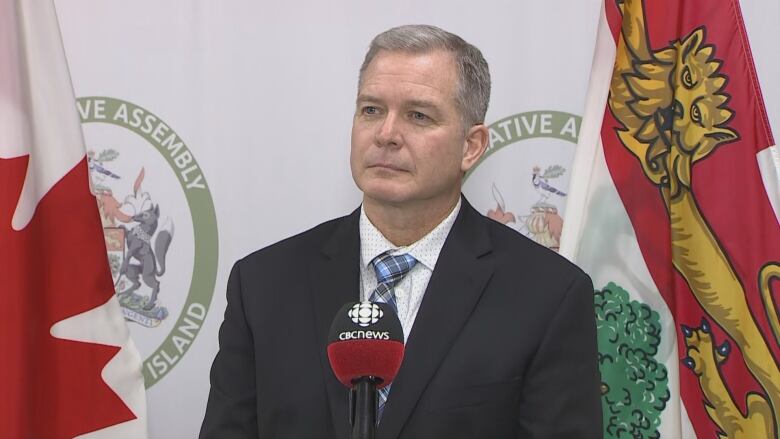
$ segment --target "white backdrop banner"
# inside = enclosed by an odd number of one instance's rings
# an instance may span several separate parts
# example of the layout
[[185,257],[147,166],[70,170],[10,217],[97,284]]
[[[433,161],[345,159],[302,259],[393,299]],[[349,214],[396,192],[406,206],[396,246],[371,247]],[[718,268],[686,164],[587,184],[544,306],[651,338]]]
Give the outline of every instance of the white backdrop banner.
[[[467,177],[464,192],[479,211],[550,247],[557,248],[564,217],[571,162],[580,127],[601,4],[600,0],[553,0],[542,2],[454,2],[445,0],[380,2],[332,1],[259,2],[244,0],[190,2],[59,0],[56,4],[90,158],[90,165],[102,212],[108,253],[122,309],[144,361],[151,438],[170,439],[197,437],[209,390],[208,371],[218,348],[217,333],[225,308],[225,286],[232,263],[250,252],[354,209],[361,199],[349,173],[349,137],[360,64],[373,35],[400,24],[427,23],[452,31],[480,48],[490,64],[493,86],[487,120],[490,125],[490,148],[482,161]],[[780,77],[776,55],[777,35],[771,28],[780,16],[777,4],[744,5],[744,14],[759,35],[750,35],[773,126],[780,126],[780,89],[768,79]]]

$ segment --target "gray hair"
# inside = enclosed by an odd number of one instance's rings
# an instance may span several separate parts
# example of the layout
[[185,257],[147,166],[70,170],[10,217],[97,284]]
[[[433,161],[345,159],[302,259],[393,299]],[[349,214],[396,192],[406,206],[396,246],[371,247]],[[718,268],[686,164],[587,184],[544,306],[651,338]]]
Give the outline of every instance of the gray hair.
[[403,52],[417,54],[427,53],[439,50],[447,51],[452,53],[458,72],[458,82],[455,99],[460,109],[462,120],[466,130],[472,125],[484,123],[490,96],[491,81],[488,65],[479,49],[465,41],[461,37],[434,26],[426,25],[406,25],[390,29],[378,35],[373,39],[360,69],[359,87],[362,83],[364,73],[379,51]]

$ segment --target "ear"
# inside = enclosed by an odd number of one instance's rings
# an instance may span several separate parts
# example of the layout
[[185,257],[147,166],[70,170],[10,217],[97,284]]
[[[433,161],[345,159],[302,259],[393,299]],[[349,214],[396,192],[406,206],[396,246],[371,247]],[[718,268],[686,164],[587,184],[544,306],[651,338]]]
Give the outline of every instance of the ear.
[[461,164],[461,171],[465,173],[471,169],[479,160],[482,156],[486,149],[489,138],[489,134],[487,126],[484,124],[476,124],[469,129],[464,140],[463,151],[463,156]]
[[699,27],[692,32],[682,41],[681,46],[680,52],[682,53],[682,59],[687,60],[691,55],[695,55],[698,51],[703,42],[706,37],[704,27]]

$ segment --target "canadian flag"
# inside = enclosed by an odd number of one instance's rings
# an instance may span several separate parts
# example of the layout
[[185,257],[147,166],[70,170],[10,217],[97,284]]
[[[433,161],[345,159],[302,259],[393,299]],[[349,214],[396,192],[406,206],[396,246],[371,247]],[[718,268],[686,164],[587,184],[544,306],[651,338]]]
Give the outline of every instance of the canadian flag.
[[131,340],[115,296],[95,197],[90,191],[88,167],[82,135],[54,8],[50,0],[0,0],[0,299],[0,438],[58,439],[63,438],[146,438],[146,406],[140,357]]

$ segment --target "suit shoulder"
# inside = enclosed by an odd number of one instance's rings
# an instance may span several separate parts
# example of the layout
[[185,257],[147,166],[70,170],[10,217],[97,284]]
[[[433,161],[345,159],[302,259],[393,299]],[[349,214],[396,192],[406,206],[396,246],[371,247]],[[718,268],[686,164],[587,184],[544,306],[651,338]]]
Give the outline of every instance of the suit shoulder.
[[349,216],[344,216],[324,222],[298,234],[294,235],[255,251],[243,257],[236,262],[236,266],[249,265],[254,265],[258,263],[262,263],[266,261],[275,261],[274,265],[278,265],[279,261],[283,261],[288,258],[294,258],[300,263],[307,255],[317,251],[323,247],[328,239],[334,234],[336,230]]

